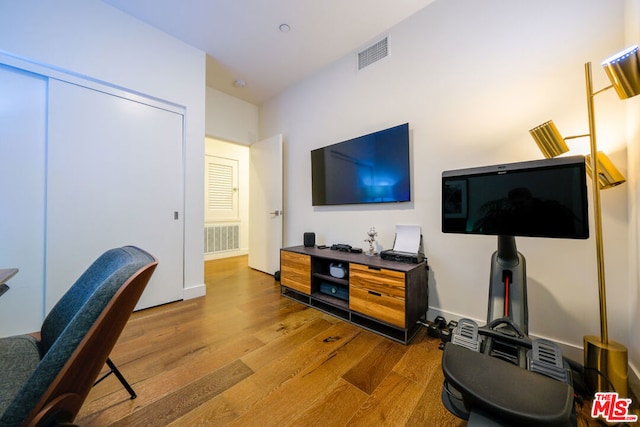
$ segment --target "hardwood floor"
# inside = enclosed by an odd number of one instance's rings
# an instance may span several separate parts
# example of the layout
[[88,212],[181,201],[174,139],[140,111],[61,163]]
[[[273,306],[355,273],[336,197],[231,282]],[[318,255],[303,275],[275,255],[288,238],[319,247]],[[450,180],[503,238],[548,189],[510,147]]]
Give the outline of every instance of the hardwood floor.
[[207,297],[174,303],[134,313],[110,357],[135,389],[138,396],[133,401],[113,375],[93,388],[76,420],[80,426],[135,425],[213,426],[217,425],[262,426],[430,425],[457,426],[466,424],[448,413],[439,401],[442,379],[438,341],[421,332],[409,346],[402,345],[280,296],[278,283],[270,276],[248,268],[245,256],[205,263]]
[[443,406],[440,399],[442,376],[440,360],[439,340],[427,336],[423,328],[407,347],[280,296],[278,283],[270,276],[248,268],[246,256],[204,263],[207,297],[174,303],[134,313],[110,357],[135,389],[138,397],[132,401],[114,375],[94,387],[76,419],[77,424],[83,426],[214,426],[218,425],[263,426],[465,426],[465,422],[451,415]]

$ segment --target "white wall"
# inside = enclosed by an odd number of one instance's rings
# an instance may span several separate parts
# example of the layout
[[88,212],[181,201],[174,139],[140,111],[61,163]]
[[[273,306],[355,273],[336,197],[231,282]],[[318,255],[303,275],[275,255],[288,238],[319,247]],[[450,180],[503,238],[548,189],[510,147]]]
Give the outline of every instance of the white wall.
[[212,88],[206,87],[206,135],[224,140],[246,145],[250,145],[258,140],[259,111],[257,106],[224,93]]
[[[261,110],[261,137],[281,132],[285,135],[286,246],[301,244],[304,231],[316,231],[319,243],[347,243],[361,247],[369,226],[376,226],[382,247],[392,246],[395,224],[421,224],[425,240],[425,249],[432,269],[429,318],[442,313],[448,318],[463,316],[486,320],[490,257],[497,244],[496,237],[445,235],[440,231],[441,172],[445,170],[542,158],[527,130],[552,118],[565,136],[588,132],[583,63],[593,60],[596,89],[608,84],[598,61],[625,47],[622,0],[552,0],[506,2],[498,0],[438,0],[390,30],[390,56],[359,72],[355,65],[355,53],[340,60],[267,102]],[[383,206],[311,207],[310,149],[409,121],[411,130],[413,165],[413,201],[407,204]],[[568,344],[576,359],[581,359],[582,336],[599,333],[597,281],[594,237],[585,241],[517,238],[518,248],[527,258],[530,333]],[[603,193],[606,266],[607,270],[610,338],[628,344],[630,335],[629,313],[627,186],[621,186]],[[626,175],[626,156],[624,107],[612,91],[599,95],[596,105],[600,146]]]
[[0,51],[30,61],[84,76],[185,107],[185,241],[184,245],[185,275],[185,297],[201,295],[204,288],[202,243],[204,210],[203,193],[203,169],[205,114],[205,54],[97,0],[27,0],[18,2],[8,1],[0,2]]
[[[629,245],[629,297],[628,301],[629,325],[640,325],[640,213],[640,121],[636,118],[640,117],[640,96],[625,101],[627,109],[627,138],[629,142],[628,167],[629,219],[629,234],[630,238]],[[625,24],[627,45],[638,44],[640,40],[640,0],[625,0]],[[640,371],[640,335],[631,327],[628,345],[630,364],[635,369],[636,376],[629,376],[637,397],[640,390],[640,382],[638,378]]]

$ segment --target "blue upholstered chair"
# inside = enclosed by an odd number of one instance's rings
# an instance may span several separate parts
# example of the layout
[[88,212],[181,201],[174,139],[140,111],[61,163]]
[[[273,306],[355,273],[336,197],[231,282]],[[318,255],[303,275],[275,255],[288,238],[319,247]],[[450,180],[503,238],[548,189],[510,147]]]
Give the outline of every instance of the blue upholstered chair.
[[109,250],[99,257],[82,275],[53,308],[44,320],[38,339],[31,335],[14,336],[0,339],[0,426],[41,425],[52,425],[73,421],[107,359],[157,265],[155,257],[136,247],[127,246]]

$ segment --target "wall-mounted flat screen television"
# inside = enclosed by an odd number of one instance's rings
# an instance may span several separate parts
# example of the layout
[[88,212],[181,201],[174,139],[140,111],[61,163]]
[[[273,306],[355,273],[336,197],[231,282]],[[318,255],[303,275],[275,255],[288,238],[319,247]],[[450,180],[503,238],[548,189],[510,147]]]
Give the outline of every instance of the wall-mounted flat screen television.
[[312,189],[312,206],[357,204],[402,202],[410,201],[410,172],[409,127],[406,123],[401,125],[362,136],[311,151]]
[[587,190],[584,156],[573,156],[476,168],[446,171],[442,175],[442,231],[446,233],[481,234],[495,235],[585,239],[589,237]]

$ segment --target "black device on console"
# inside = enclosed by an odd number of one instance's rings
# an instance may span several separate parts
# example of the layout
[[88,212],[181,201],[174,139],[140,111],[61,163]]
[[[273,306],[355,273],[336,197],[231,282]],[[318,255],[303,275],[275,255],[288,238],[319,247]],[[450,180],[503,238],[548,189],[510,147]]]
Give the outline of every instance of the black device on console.
[[345,244],[334,244],[331,246],[331,250],[336,250],[346,252],[350,252],[352,248],[351,245]]
[[355,248],[350,245],[346,244],[334,244],[331,246],[331,250],[336,250],[344,252],[357,253],[362,253],[362,249],[360,248]]
[[[394,241],[393,248],[389,250],[381,251],[380,257],[385,260],[408,263],[420,263],[426,260],[424,253],[423,237],[420,230],[417,226],[406,226],[398,225]],[[420,236],[416,246],[410,249],[415,249],[415,252],[411,251],[411,252],[405,250],[397,250],[398,240],[398,228],[409,227],[413,229],[413,236]],[[406,247],[404,242],[401,244],[403,249]]]
[[305,247],[314,247],[315,245],[315,237],[316,237],[314,232],[305,232],[303,235],[303,242]]
[[419,263],[424,261],[425,257],[423,253],[416,253],[399,251],[391,250],[380,251],[380,257],[385,260],[395,261],[399,262],[410,263]]

